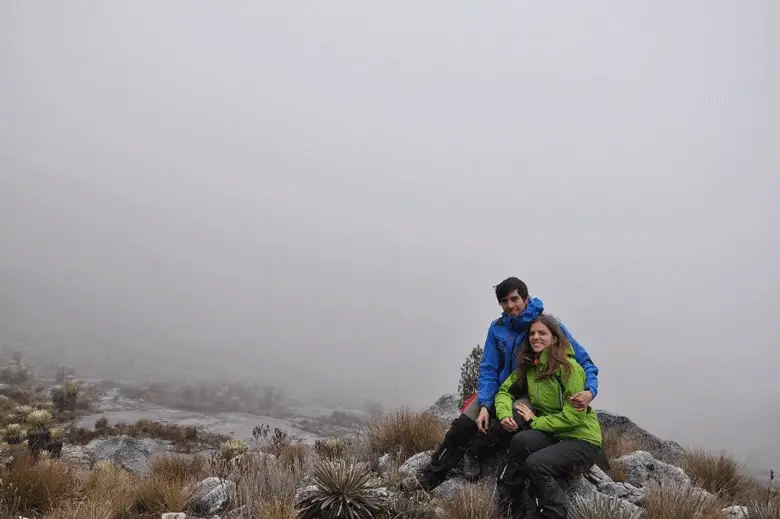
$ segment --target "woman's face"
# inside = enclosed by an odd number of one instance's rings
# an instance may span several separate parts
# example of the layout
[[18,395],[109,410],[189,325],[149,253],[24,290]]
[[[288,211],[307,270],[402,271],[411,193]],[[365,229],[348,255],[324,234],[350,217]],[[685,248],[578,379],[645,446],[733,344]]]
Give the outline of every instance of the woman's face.
[[557,338],[553,335],[547,326],[541,322],[536,321],[531,325],[529,333],[529,340],[531,347],[535,353],[540,353],[557,342]]

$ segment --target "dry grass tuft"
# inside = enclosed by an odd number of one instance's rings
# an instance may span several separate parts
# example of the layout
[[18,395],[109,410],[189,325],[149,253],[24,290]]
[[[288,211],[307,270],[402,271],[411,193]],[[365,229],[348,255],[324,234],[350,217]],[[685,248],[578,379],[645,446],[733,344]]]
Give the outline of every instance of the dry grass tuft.
[[424,412],[414,412],[403,408],[393,413],[377,416],[368,427],[367,438],[370,449],[377,454],[388,453],[399,455],[410,455],[435,448],[443,439],[447,428],[437,417],[430,413]]
[[501,514],[494,491],[495,486],[481,481],[480,483],[462,488],[456,494],[452,500],[443,500],[438,503],[441,509],[440,519],[498,519]]
[[167,479],[163,476],[154,476],[140,481],[134,489],[134,499],[132,508],[135,512],[159,515],[166,512],[186,512],[193,503],[195,497],[190,488],[175,479]]
[[780,519],[780,502],[776,501],[770,501],[766,502],[755,502],[747,505],[748,510],[747,519]]
[[294,504],[297,490],[302,484],[305,473],[294,466],[287,466],[275,460],[259,456],[248,456],[242,463],[242,475],[237,485],[237,494],[235,503],[237,507],[246,506],[247,512],[246,517],[274,519],[292,519],[297,513]]
[[761,489],[757,482],[747,474],[739,463],[724,453],[717,455],[701,450],[689,451],[682,455],[680,466],[691,478],[695,485],[701,487],[718,496],[726,503],[744,505],[758,498],[760,493],[765,491]]
[[202,456],[183,456],[169,453],[153,457],[151,465],[151,476],[164,480],[173,482],[177,482],[183,485],[194,482],[206,477],[206,472],[207,462]]
[[67,465],[56,460],[42,460],[36,461],[28,455],[22,455],[13,460],[10,466],[0,471],[0,494],[5,502],[4,505],[13,517],[31,513],[43,514],[58,506],[63,501],[75,495],[79,488],[77,474],[75,470]]
[[643,502],[647,519],[722,519],[722,503],[716,498],[693,486],[656,486],[649,487]]
[[110,502],[96,502],[88,499],[84,499],[79,501],[66,502],[46,515],[46,519],[118,519],[117,513]]
[[611,428],[602,427],[603,449],[608,461],[639,450],[647,450],[640,439]]
[[302,444],[291,444],[280,447],[277,455],[279,462],[290,468],[294,468],[303,469],[309,453],[309,446]]
[[394,497],[392,502],[392,506],[387,515],[388,519],[436,519],[436,508],[430,496],[424,492],[414,492],[412,493],[402,493]]

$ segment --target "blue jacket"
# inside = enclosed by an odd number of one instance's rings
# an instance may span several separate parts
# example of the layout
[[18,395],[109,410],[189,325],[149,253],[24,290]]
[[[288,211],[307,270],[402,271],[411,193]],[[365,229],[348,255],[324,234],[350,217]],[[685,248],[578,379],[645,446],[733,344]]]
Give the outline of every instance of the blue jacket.
[[[531,298],[528,303],[523,313],[516,317],[510,317],[505,313],[498,319],[492,322],[489,328],[483,350],[483,354],[479,370],[477,397],[479,404],[489,409],[493,408],[495,396],[502,382],[508,378],[517,366],[517,349],[523,341],[530,327],[530,322],[544,311],[543,302],[537,298]],[[580,345],[563,324],[559,321],[562,330],[571,343],[574,350],[576,360],[583,368],[586,374],[585,390],[590,390],[595,397],[598,392],[598,369],[592,361],[586,350]]]

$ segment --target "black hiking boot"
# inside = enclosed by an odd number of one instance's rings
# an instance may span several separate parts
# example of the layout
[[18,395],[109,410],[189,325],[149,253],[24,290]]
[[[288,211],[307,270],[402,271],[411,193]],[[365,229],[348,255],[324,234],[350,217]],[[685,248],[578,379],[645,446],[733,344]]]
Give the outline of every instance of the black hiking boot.
[[471,482],[477,481],[481,475],[481,467],[479,458],[474,453],[466,451],[463,460],[463,474],[466,479]]

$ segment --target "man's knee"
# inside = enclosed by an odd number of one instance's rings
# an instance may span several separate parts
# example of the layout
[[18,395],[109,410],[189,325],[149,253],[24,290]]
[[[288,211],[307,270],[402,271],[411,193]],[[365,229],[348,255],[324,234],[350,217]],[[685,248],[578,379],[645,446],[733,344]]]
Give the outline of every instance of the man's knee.
[[481,407],[477,398],[475,396],[472,400],[461,413],[461,416],[466,416],[476,423]]
[[521,404],[523,404],[528,407],[530,408],[532,407],[530,401],[530,400],[527,395],[513,401],[513,409],[516,405]]

